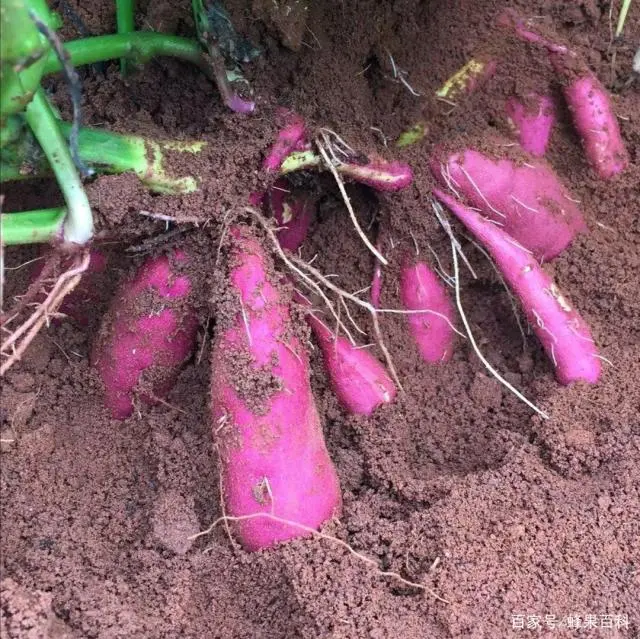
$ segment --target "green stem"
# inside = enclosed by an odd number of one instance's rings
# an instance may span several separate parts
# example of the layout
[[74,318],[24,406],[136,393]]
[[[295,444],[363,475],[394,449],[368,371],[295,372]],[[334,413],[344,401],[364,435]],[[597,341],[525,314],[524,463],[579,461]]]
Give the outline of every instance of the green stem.
[[[117,30],[118,34],[127,34],[135,31],[135,0],[116,0],[116,14]],[[129,72],[129,62],[126,57],[121,59],[120,63],[121,73],[126,76]]]
[[[193,176],[180,177],[173,174],[172,170],[166,166],[166,155],[171,152],[197,154],[204,148],[206,142],[157,141],[138,136],[117,134],[99,129],[81,128],[78,135],[78,154],[81,161],[89,165],[99,173],[114,174],[134,172],[145,186],[156,193],[171,194],[189,193],[197,190],[199,179]],[[24,135],[19,141],[0,150],[0,178],[2,182],[50,176],[51,168],[39,150],[34,140]],[[71,130],[71,124],[59,122],[61,133],[68,137]]]
[[14,213],[3,213],[0,217],[0,240],[3,246],[39,243],[46,243],[61,236],[66,213],[66,208],[53,208]]
[[[85,38],[65,43],[64,48],[69,56],[71,64],[75,67],[97,63],[119,58],[131,59],[136,63],[143,63],[153,58],[162,56],[173,57],[195,64],[211,77],[211,69],[200,46],[196,41],[176,36],[153,32],[138,31],[126,34],[115,34]],[[44,71],[45,75],[61,71],[61,64],[54,54],[50,54],[47,59]]]
[[55,116],[42,88],[35,93],[33,100],[27,107],[25,115],[26,121],[42,149],[50,164],[67,204],[68,212],[64,225],[63,234],[66,241],[83,245],[90,240],[93,234],[93,221],[92,212],[84,189],[68,148],[66,140],[60,129],[59,122]]
[[624,0],[620,11],[616,29],[615,36],[617,39],[622,34],[627,17],[628,12],[631,4],[631,0]]
[[312,168],[316,168],[322,165],[322,158],[312,151],[308,150],[309,151],[295,151],[288,155],[283,162],[280,169],[280,174],[285,175],[293,172],[307,170]]
[[43,74],[46,57],[51,48],[47,40],[38,30],[31,13],[52,30],[56,29],[59,25],[58,17],[50,11],[46,0],[2,0],[0,7],[0,127],[4,128],[6,118],[11,115],[23,112],[39,85]]

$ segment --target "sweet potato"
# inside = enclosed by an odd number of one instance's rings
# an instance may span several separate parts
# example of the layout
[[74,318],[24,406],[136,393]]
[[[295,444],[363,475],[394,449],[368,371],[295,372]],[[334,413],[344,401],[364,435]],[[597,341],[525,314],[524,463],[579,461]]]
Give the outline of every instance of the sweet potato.
[[104,317],[93,348],[91,360],[102,382],[105,404],[115,419],[125,419],[133,413],[135,399],[150,405],[165,397],[170,391],[182,366],[191,355],[195,342],[198,320],[191,304],[191,282],[188,275],[180,271],[189,259],[184,252],[176,250],[170,256],[164,255],[150,259],[128,280],[119,287],[108,311]]
[[430,267],[425,262],[414,262],[407,259],[402,266],[400,286],[401,301],[404,309],[411,311],[425,311],[406,315],[410,330],[423,359],[430,363],[446,362],[450,360],[453,352],[454,333],[453,328],[454,308],[442,282]]
[[395,385],[382,364],[366,350],[356,347],[345,337],[335,335],[314,313],[308,313],[307,319],[320,346],[326,370],[333,390],[343,407],[352,414],[371,415],[380,405],[392,402],[398,394]]
[[270,172],[275,172],[279,171],[283,162],[287,156],[294,152],[303,150],[309,147],[306,137],[307,135],[305,121],[298,114],[281,111],[277,117],[283,124],[278,134],[276,141],[271,147],[264,160],[263,167]]
[[628,167],[630,158],[622,138],[617,118],[609,94],[600,81],[583,62],[573,56],[556,54],[551,54],[552,64],[563,81],[563,93],[572,115],[573,123],[581,138],[585,155],[599,177],[606,180],[618,175]]
[[306,530],[259,514],[265,514],[316,529],[340,512],[342,503],[338,478],[326,447],[319,415],[310,386],[308,356],[295,332],[287,299],[277,287],[278,277],[269,274],[271,264],[256,237],[246,227],[236,226],[230,230],[230,269],[227,298],[236,301],[235,311],[216,336],[212,350],[211,414],[214,436],[220,455],[222,488],[227,515],[244,518],[234,523],[236,534],[245,549],[254,551],[309,534]]
[[543,269],[526,251],[514,244],[506,232],[485,219],[475,211],[438,189],[433,194],[454,213],[491,255],[506,282],[520,301],[527,319],[555,367],[556,378],[565,386],[578,381],[596,383],[601,375],[601,364],[597,349],[588,326],[566,297]]
[[523,99],[511,95],[505,105],[506,114],[519,140],[520,146],[531,155],[538,157],[544,156],[556,119],[556,110],[554,102],[549,96],[532,93],[525,95]]
[[[543,160],[526,155],[519,159],[500,158],[505,153],[490,154],[468,147],[463,151],[451,153],[436,151],[431,160],[431,170],[443,187],[447,187],[502,228],[540,261],[549,261],[566,249],[578,232],[586,232],[587,227],[575,199],[559,179],[550,165]],[[510,144],[504,140],[503,144],[506,148]]]
[[295,251],[304,243],[309,229],[315,218],[316,210],[316,201],[310,192],[305,192],[300,189],[296,189],[292,183],[285,178],[279,178],[268,191],[266,198],[270,213],[275,219],[278,225],[277,237],[282,248],[291,251]]

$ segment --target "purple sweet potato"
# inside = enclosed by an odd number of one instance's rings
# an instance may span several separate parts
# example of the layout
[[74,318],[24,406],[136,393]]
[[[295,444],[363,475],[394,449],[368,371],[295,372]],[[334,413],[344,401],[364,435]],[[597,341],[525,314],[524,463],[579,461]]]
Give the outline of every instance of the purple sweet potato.
[[146,261],[132,279],[127,280],[119,287],[103,320],[92,353],[92,362],[102,382],[105,404],[115,419],[125,419],[133,413],[135,399],[150,405],[163,398],[170,392],[181,368],[193,351],[198,324],[197,317],[191,305],[191,282],[188,275],[180,271],[189,259],[184,252],[176,250],[169,256],[164,255]]
[[309,229],[315,218],[316,210],[316,200],[311,194],[295,188],[287,178],[279,178],[268,191],[266,198],[270,213],[275,219],[278,225],[277,237],[282,248],[291,251],[295,251],[305,242]]
[[628,167],[630,158],[622,138],[617,118],[609,94],[598,78],[578,59],[568,55],[552,54],[551,59],[556,71],[563,81],[563,93],[572,115],[573,123],[581,138],[585,155],[599,177],[606,180],[618,175]]
[[454,312],[453,305],[442,282],[431,268],[425,263],[406,260],[402,268],[400,286],[401,301],[404,309],[411,311],[425,311],[406,314],[410,330],[423,359],[431,364],[450,361],[453,351],[454,332],[453,327]]
[[308,530],[275,519],[287,520],[314,529],[340,513],[342,502],[338,478],[326,447],[319,415],[311,389],[308,356],[295,332],[288,301],[277,287],[278,277],[269,275],[271,264],[258,241],[246,227],[236,226],[230,230],[230,273],[228,281],[228,299],[237,300],[235,312],[216,336],[212,350],[211,410],[214,436],[220,455],[222,487],[226,511],[229,516],[244,518],[233,523],[236,534],[244,548],[251,551],[267,548],[279,542],[308,535]]
[[[527,155],[519,160],[499,157],[505,155],[496,153],[496,157],[467,146],[462,152],[446,153],[436,152],[431,160],[431,170],[439,182],[502,228],[540,261],[550,261],[570,245],[576,234],[587,230],[586,224],[574,198],[549,165],[544,160]],[[504,147],[510,144],[505,140]]]
[[527,319],[555,367],[556,377],[561,384],[566,385],[580,381],[596,384],[601,374],[601,362],[589,327],[541,266],[525,251],[516,245],[504,230],[494,225],[472,209],[465,206],[441,190],[434,190],[435,196],[446,205],[489,252],[508,285],[519,299]]
[[263,166],[268,172],[278,172],[283,162],[287,156],[296,151],[301,151],[309,147],[305,122],[298,114],[281,111],[278,118],[283,124],[278,134],[276,141],[270,149],[264,161]]
[[556,119],[556,110],[554,102],[549,96],[530,93],[522,99],[512,95],[506,102],[505,109],[507,116],[519,140],[520,146],[533,156],[541,157],[545,155],[547,147]]
[[397,392],[395,385],[383,365],[366,350],[355,346],[345,337],[336,335],[317,317],[312,313],[308,313],[307,319],[320,346],[323,356],[324,364],[333,390],[343,407],[352,414],[370,415],[380,406],[391,402],[395,399]]
[[511,30],[523,41],[539,45],[547,49],[549,52],[561,55],[565,55],[570,53],[568,47],[556,41],[557,39],[543,35],[537,28],[533,28],[514,8],[507,8],[497,16],[497,24],[502,27],[505,27]]

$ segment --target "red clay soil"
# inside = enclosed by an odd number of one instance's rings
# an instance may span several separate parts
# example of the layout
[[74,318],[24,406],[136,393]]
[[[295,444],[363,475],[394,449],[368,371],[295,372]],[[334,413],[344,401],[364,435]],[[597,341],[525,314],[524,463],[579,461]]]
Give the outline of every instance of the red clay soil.
[[[606,363],[600,384],[561,387],[533,334],[521,335],[509,298],[484,256],[465,240],[464,246],[478,278],[462,270],[461,295],[473,332],[488,361],[551,417],[544,421],[490,377],[466,340],[458,339],[452,362],[433,368],[420,361],[403,317],[386,315],[381,325],[406,393],[370,419],[347,417],[331,394],[316,350],[312,381],[331,454],[339,471],[345,502],[343,517],[325,529],[386,570],[423,584],[447,601],[383,575],[330,539],[303,539],[263,553],[247,554],[232,545],[222,526],[195,540],[188,539],[220,516],[218,469],[209,422],[209,343],[216,324],[210,292],[216,284],[216,249],[222,214],[244,203],[261,178],[257,168],[276,130],[272,117],[277,105],[293,106],[315,125],[333,128],[356,147],[412,163],[415,183],[404,192],[381,196],[364,189],[348,188],[365,229],[374,216],[391,263],[385,274],[384,306],[398,307],[397,274],[403,251],[418,249],[431,262],[434,251],[449,271],[451,249],[431,210],[427,155],[437,143],[496,131],[506,133],[501,104],[510,92],[544,87],[554,76],[545,53],[496,29],[493,20],[506,3],[493,0],[366,0],[312,3],[298,52],[281,46],[301,36],[264,2],[232,1],[228,5],[236,23],[263,51],[248,69],[259,102],[254,117],[229,114],[208,80],[190,66],[171,60],[153,61],[125,80],[114,63],[84,72],[85,122],[119,131],[208,140],[207,150],[196,166],[176,157],[176,168],[198,172],[204,181],[198,194],[178,198],[149,196],[132,176],[98,178],[89,189],[101,230],[119,234],[122,244],[108,244],[111,261],[87,328],[63,322],[45,331],[3,381],[1,477],[2,496],[0,625],[2,637],[345,639],[378,638],[640,637],[640,90],[640,79],[631,77],[631,62],[640,30],[640,4],[633,1],[623,39],[612,43],[609,2],[532,0],[509,3],[558,31],[586,60],[611,91],[632,164],[621,178],[603,183],[590,172],[564,110],[547,157],[580,200],[590,230],[547,268],[590,324]],[[166,406],[145,408],[124,423],[109,419],[87,359],[97,326],[115,284],[149,253],[171,245],[187,245],[199,255],[202,327],[197,356],[184,368]],[[373,259],[355,233],[334,184],[325,177],[312,185],[322,190],[321,213],[304,253],[323,273],[336,273],[343,288],[354,290],[369,285]],[[467,59],[484,51],[502,56],[503,64],[485,88],[455,107],[427,97]],[[138,3],[138,26],[193,34],[187,3]],[[56,204],[60,199],[48,183],[6,188],[5,210]],[[77,10],[92,34],[114,31],[112,1],[92,0]],[[165,224],[137,215],[140,209],[211,222],[164,236]],[[390,143],[402,130],[422,118],[429,130],[422,143],[400,151]],[[6,301],[24,289],[28,268],[7,271]],[[393,79],[389,53],[404,71],[418,97]],[[9,250],[5,256],[7,268],[24,263],[35,251]],[[62,82],[49,85],[63,113],[70,113]],[[78,37],[71,25],[64,37]]]

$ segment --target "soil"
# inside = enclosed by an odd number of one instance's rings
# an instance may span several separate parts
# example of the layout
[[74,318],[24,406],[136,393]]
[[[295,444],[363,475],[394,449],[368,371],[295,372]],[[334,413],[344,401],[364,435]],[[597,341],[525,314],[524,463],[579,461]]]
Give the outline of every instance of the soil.
[[[175,171],[194,172],[203,180],[198,193],[177,197],[149,195],[134,176],[100,177],[88,187],[109,257],[109,276],[99,281],[87,323],[57,322],[40,335],[3,381],[1,476],[2,501],[0,634],[5,637],[345,639],[364,638],[640,637],[640,190],[640,80],[631,81],[631,66],[640,30],[640,4],[633,1],[622,39],[612,41],[610,6],[604,1],[395,0],[309,3],[307,26],[300,37],[300,6],[289,30],[285,12],[269,11],[267,3],[233,0],[226,3],[236,25],[263,53],[245,68],[256,92],[257,113],[249,117],[228,113],[211,83],[197,69],[173,60],[155,60],[123,80],[115,63],[83,71],[85,124],[173,139],[205,139],[208,144],[201,156],[169,158]],[[229,541],[223,526],[200,538],[189,539],[221,515],[218,466],[209,420],[210,338],[215,335],[221,280],[217,252],[223,215],[240,209],[265,178],[258,169],[275,132],[277,106],[293,107],[314,125],[333,128],[355,148],[410,162],[416,176],[409,190],[387,195],[348,186],[362,226],[378,233],[390,264],[384,275],[383,306],[398,307],[397,275],[403,253],[416,250],[430,262],[434,252],[450,272],[450,245],[431,212],[427,157],[437,144],[509,131],[501,113],[508,93],[559,88],[545,53],[495,28],[495,16],[507,3],[556,30],[610,88],[632,164],[622,177],[603,183],[589,170],[565,109],[552,138],[548,159],[579,200],[590,230],[547,267],[590,325],[606,363],[600,384],[561,387],[533,334],[521,333],[509,298],[487,259],[466,240],[462,243],[478,278],[461,271],[461,296],[474,335],[487,360],[551,418],[542,419],[490,377],[466,340],[458,339],[451,363],[430,367],[420,360],[401,316],[384,315],[381,327],[406,393],[368,419],[346,415],[329,389],[317,348],[312,355],[312,384],[344,495],[343,517],[324,529],[381,566],[428,587],[448,602],[385,575],[329,539],[301,539],[265,552],[248,554]],[[118,282],[151,253],[180,245],[198,256],[197,285],[201,323],[197,352],[183,369],[166,403],[144,408],[123,423],[109,418],[88,359],[101,317]],[[320,195],[319,216],[302,254],[351,292],[369,285],[374,262],[355,232],[330,176],[308,179]],[[500,55],[503,62],[489,83],[455,106],[427,97],[472,55]],[[187,2],[139,2],[137,26],[194,34]],[[45,180],[5,189],[5,211],[57,205],[61,198]],[[115,20],[111,0],[67,1],[91,34],[112,32]],[[7,250],[7,301],[26,287],[29,268],[18,268],[39,249]],[[420,119],[428,131],[422,143],[398,150],[391,141]],[[64,115],[70,115],[64,84],[55,78],[46,84]],[[176,226],[137,214],[141,210],[203,222]],[[390,53],[416,93],[393,80]],[[78,27],[69,19],[64,38],[78,37]],[[369,319],[354,310],[354,318],[371,334]]]

